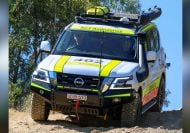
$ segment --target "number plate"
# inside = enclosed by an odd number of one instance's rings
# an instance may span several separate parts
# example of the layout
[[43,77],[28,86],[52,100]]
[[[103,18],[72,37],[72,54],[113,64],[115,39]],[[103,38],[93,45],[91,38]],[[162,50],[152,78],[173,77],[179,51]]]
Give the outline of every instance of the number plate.
[[67,99],[78,100],[87,101],[87,96],[83,95],[69,94],[67,94]]

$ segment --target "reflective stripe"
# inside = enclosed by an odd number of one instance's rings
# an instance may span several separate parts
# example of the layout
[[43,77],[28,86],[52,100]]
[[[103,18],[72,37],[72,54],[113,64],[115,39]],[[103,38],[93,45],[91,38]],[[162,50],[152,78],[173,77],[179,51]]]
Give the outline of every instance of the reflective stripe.
[[92,89],[92,92],[98,92],[100,90],[95,89]]
[[80,65],[89,66],[96,67],[100,67],[100,64],[96,63],[86,62],[69,62],[66,64],[71,65]]
[[[82,89],[86,91],[98,92],[100,90],[94,89]],[[58,85],[57,84],[57,89],[64,89],[64,86]]]
[[154,88],[153,90],[142,98],[142,101],[143,105],[144,105],[157,96],[158,92],[158,88]]
[[54,71],[59,72],[63,72],[64,64],[65,66],[66,62],[70,59],[70,56],[67,56],[65,55],[61,57],[57,62],[54,67]]
[[154,28],[156,28],[156,25],[154,24],[149,24],[151,25],[146,26],[141,30],[144,32],[146,32]]
[[100,76],[106,76],[104,77],[109,76],[110,72],[117,66],[121,63],[121,61],[113,60],[111,61],[106,65],[102,68]]
[[65,87],[63,86],[58,85],[57,88],[62,89]]
[[143,97],[152,91],[153,89],[158,88],[160,83],[161,77],[158,78],[152,82],[149,86],[144,89],[143,90],[143,95],[142,93]]
[[44,87],[34,83],[31,83],[31,86],[42,89],[43,90],[50,91],[50,90]]
[[117,28],[105,26],[88,25],[77,24],[73,24],[70,29],[75,30],[91,31],[98,32],[103,32],[112,33],[123,34],[134,35],[135,33],[133,30],[125,28]]
[[107,96],[103,96],[106,98],[110,98],[123,97],[130,97],[132,95],[129,93],[127,94],[123,94],[115,95]]

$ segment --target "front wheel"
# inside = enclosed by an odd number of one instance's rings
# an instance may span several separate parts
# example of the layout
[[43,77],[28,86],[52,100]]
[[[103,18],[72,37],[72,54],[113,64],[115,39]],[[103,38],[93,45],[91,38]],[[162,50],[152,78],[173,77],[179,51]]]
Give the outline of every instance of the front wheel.
[[130,103],[125,103],[127,104],[122,105],[121,116],[121,126],[126,126],[130,127],[135,125],[135,124],[139,118],[141,114],[141,99],[139,94],[137,92],[137,94],[136,98],[131,101]]
[[42,98],[38,95],[37,94],[33,94],[32,104],[31,115],[32,119],[36,121],[40,121],[47,120],[49,115],[50,109],[48,106],[49,104]]

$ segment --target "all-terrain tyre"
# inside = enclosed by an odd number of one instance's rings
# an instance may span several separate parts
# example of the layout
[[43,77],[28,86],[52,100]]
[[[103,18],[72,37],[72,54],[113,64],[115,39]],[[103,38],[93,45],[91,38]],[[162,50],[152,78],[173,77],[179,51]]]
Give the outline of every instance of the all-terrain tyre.
[[33,94],[32,105],[31,112],[31,116],[34,121],[43,121],[48,119],[49,114],[50,110],[49,105],[45,100],[38,95],[37,94]]
[[135,125],[137,121],[138,120],[139,120],[141,113],[141,99],[139,94],[138,93],[135,99],[134,99],[129,103],[124,104],[122,105],[121,114],[121,126],[125,126],[130,127]]
[[162,110],[163,105],[165,97],[165,82],[164,78],[161,78],[160,84],[159,87],[158,94],[156,98],[156,103],[150,110],[150,111],[155,112],[161,112]]

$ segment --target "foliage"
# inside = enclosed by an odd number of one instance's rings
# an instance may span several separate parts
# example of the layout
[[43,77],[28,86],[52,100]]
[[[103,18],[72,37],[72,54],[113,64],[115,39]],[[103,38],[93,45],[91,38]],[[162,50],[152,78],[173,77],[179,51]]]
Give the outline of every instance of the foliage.
[[23,100],[24,102],[26,98],[27,100],[27,94],[26,96],[24,92],[22,88],[21,90],[21,86],[20,82],[16,84],[12,83],[9,84],[9,89],[8,93],[9,97],[9,107],[11,108],[15,108],[20,110],[21,109],[23,105]]
[[123,12],[136,13],[140,13],[141,7],[141,3],[140,5],[139,0],[118,0],[120,1],[116,0],[102,0],[102,2],[101,0],[102,4],[107,6],[111,8],[112,11],[117,12]]
[[169,106],[170,102],[168,99],[168,95],[172,94],[171,93],[170,90],[167,89],[166,92],[164,102],[164,106],[167,107]]

